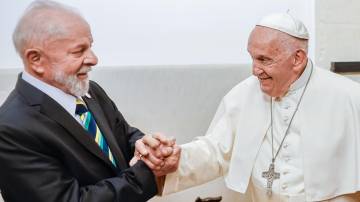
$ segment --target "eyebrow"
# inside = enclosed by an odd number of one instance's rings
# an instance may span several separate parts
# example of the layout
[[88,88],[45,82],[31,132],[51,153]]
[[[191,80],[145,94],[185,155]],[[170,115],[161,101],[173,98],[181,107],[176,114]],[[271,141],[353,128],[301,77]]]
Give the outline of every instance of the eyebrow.
[[76,49],[82,49],[87,47],[89,45],[81,43],[80,43],[78,44],[77,44],[71,47],[70,49],[73,49],[71,50]]
[[259,55],[258,58],[269,59],[271,59],[267,56],[263,55]]

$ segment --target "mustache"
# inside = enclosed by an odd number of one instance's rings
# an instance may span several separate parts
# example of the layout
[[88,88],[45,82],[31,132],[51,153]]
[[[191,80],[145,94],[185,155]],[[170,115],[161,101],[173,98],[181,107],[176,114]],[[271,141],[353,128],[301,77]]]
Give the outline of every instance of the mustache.
[[257,76],[260,80],[261,79],[271,78],[271,77],[265,74],[261,74]]
[[89,67],[85,66],[81,68],[78,72],[78,73],[83,74],[87,73],[91,71],[92,71],[92,67]]

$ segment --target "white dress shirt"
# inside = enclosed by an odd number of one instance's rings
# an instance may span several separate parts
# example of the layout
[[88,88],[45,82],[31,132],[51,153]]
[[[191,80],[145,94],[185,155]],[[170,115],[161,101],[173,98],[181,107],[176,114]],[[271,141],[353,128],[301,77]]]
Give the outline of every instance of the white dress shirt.
[[80,123],[80,121],[79,116],[75,114],[76,104],[76,97],[72,95],[66,93],[61,90],[42,81],[36,78],[25,71],[23,71],[22,75],[22,79],[46,94],[54,100],[60,105],[73,117]]

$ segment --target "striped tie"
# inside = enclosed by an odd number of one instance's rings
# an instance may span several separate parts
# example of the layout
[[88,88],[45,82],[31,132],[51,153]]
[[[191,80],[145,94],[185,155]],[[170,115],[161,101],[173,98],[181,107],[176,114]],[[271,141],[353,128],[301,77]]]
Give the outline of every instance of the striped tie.
[[91,136],[99,146],[103,152],[107,155],[114,166],[116,166],[116,163],[111,151],[105,139],[96,123],[96,122],[92,114],[88,109],[85,104],[81,99],[76,99],[76,108],[75,113],[80,116],[80,119],[83,126],[89,133]]

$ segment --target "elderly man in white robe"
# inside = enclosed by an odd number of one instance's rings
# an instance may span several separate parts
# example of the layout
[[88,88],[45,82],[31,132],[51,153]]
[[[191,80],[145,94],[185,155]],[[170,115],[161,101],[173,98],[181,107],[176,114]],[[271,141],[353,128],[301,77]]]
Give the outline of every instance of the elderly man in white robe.
[[[226,187],[241,193],[250,190],[253,201],[260,202],[301,201],[338,201],[345,202],[360,201],[360,84],[320,68],[316,68],[307,56],[307,49],[309,36],[306,28],[302,22],[288,14],[273,14],[263,18],[251,32],[248,43],[248,51],[252,58],[253,75],[236,86],[224,97],[206,135],[181,146],[182,150],[179,166],[176,172],[166,176],[164,193],[172,193],[207,182],[221,176],[225,177]],[[161,157],[155,153],[156,147],[151,148],[146,141],[137,145],[137,151],[143,156],[143,160],[154,168],[159,164]]]

